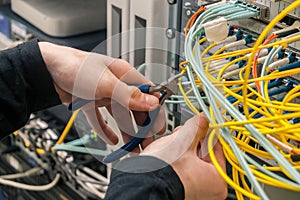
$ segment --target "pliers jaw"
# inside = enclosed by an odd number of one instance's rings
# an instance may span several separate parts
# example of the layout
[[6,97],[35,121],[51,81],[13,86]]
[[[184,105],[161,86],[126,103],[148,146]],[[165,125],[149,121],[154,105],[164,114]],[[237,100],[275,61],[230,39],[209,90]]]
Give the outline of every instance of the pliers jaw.
[[155,109],[150,111],[145,122],[144,123],[137,133],[135,137],[134,137],[124,145],[120,148],[112,153],[106,156],[103,160],[104,163],[109,163],[114,161],[124,156],[129,152],[130,152],[140,144],[141,144],[144,138],[146,138],[149,133],[150,132],[159,113],[161,106],[167,98],[176,93],[177,93],[178,89],[177,83],[176,79],[180,77],[183,75],[179,74],[175,76],[173,76],[166,81],[161,83],[161,84],[156,86],[146,85],[142,85],[138,87],[141,91],[147,93],[160,92],[161,96],[159,100],[160,105],[158,105]]
[[166,99],[167,99],[174,94],[176,94],[178,92],[177,79],[182,76],[182,74],[178,74],[178,75],[173,76],[166,81],[165,81],[160,84],[156,86],[151,86],[149,92],[161,92],[162,94],[159,99],[160,106],[161,105],[162,105]]

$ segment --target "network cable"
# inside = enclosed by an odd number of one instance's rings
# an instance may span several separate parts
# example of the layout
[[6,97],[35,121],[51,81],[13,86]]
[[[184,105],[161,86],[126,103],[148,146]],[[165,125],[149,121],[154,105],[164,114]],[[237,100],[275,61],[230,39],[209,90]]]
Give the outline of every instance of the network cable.
[[[186,61],[181,64],[182,74],[187,74],[193,92],[202,110],[197,109],[188,97],[186,90],[179,80],[179,88],[189,108],[196,114],[202,111],[209,117],[213,131],[209,137],[209,146],[213,149],[213,138],[218,137],[220,142],[223,146],[224,154],[227,160],[232,166],[232,180],[220,167],[212,151],[209,152],[212,160],[219,172],[229,185],[235,189],[237,198],[242,199],[246,197],[253,199],[269,199],[261,186],[261,183],[296,191],[300,191],[300,164],[296,159],[299,154],[299,146],[295,145],[300,141],[300,126],[299,122],[300,112],[300,107],[296,100],[300,95],[298,83],[292,80],[285,81],[286,78],[300,73],[300,67],[293,51],[286,58],[284,52],[290,43],[300,40],[298,28],[293,27],[279,32],[275,32],[264,41],[265,37],[276,24],[290,12],[300,6],[300,1],[294,2],[274,18],[258,38],[247,42],[256,41],[250,47],[243,44],[246,48],[238,50],[221,47],[212,55],[206,54],[212,49],[218,48],[218,43],[222,45],[226,38],[216,37],[209,32],[214,26],[225,27],[228,21],[252,17],[260,13],[255,7],[248,9],[243,5],[249,4],[242,1],[230,1],[208,8],[199,15],[186,35],[185,48]],[[262,158],[274,161],[273,166],[262,166],[250,157],[249,154]],[[202,52],[199,41],[201,35],[205,35],[210,45]],[[205,103],[199,92],[200,87],[206,95]],[[264,64],[259,75],[257,66],[260,63]],[[278,176],[275,171],[281,171],[286,176]],[[250,184],[245,181],[245,175]],[[239,13],[232,12],[240,9]],[[235,73],[229,70],[236,70]],[[218,18],[215,16],[223,16]]]

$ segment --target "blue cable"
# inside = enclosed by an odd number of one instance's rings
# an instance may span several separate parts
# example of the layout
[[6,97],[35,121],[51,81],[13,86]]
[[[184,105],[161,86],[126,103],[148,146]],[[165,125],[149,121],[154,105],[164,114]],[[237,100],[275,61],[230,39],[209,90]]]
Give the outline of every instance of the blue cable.
[[300,68],[300,61],[296,61],[298,62],[291,63],[287,65],[280,67],[278,69],[279,72],[292,69],[299,68]]
[[282,87],[271,90],[270,89],[268,93],[270,97],[271,96],[272,96],[280,94],[284,92],[287,92],[294,88],[294,85],[298,85],[298,83],[296,81],[292,80],[290,80],[289,82]]
[[283,84],[284,84],[283,80],[285,79],[282,78],[278,78],[274,80],[269,82],[268,85],[268,89],[270,89],[274,87],[278,87],[282,85]]

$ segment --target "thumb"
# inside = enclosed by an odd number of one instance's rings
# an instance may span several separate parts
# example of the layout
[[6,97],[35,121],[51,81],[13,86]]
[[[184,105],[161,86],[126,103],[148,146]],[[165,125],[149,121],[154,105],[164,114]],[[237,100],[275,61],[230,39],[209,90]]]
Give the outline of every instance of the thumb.
[[196,151],[199,143],[201,139],[205,137],[209,126],[208,120],[204,114],[200,114],[195,116],[187,121],[182,127],[176,129],[173,134],[165,137],[161,138],[149,146],[151,147],[146,149],[146,154],[154,156],[159,158],[163,160],[168,163],[172,163],[178,159],[184,154],[192,151]]
[[193,151],[197,151],[197,149],[201,140],[206,136],[209,126],[209,122],[207,118],[204,113],[200,113],[202,114],[197,115],[189,120],[184,126],[191,127],[192,130],[187,132],[189,138],[193,138],[193,140],[191,144],[189,149]]
[[156,96],[149,94],[142,93],[137,87],[133,86],[129,86],[123,82],[122,81],[118,81],[118,82],[115,86],[115,88],[112,95],[112,99],[116,100],[118,102],[125,107],[129,108],[130,110],[141,111],[148,111],[155,108],[159,105],[159,100]]

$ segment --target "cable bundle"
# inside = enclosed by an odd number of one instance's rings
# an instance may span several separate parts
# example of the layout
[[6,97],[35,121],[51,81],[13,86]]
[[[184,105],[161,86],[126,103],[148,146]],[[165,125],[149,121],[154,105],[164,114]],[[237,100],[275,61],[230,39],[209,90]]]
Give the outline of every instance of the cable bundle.
[[[290,12],[300,6],[300,1],[297,0],[280,13],[266,28],[258,38],[252,47],[236,50],[236,47],[249,44],[253,40],[249,34],[239,38],[237,32],[235,36],[236,41],[226,39],[214,41],[203,51],[201,44],[208,40],[203,36],[207,27],[226,22],[252,17],[259,15],[259,10],[247,5],[241,1],[231,1],[208,8],[201,8],[201,12],[195,12],[198,16],[193,25],[189,21],[185,44],[185,51],[186,61],[181,63],[182,73],[187,73],[192,88],[187,92],[180,81],[179,88],[189,108],[195,113],[199,113],[199,109],[189,99],[188,94],[193,93],[197,98],[197,103],[209,119],[213,130],[209,136],[208,143],[209,147],[213,149],[213,138],[217,135],[222,145],[226,159],[232,166],[232,179],[222,170],[217,161],[213,151],[209,152],[212,160],[219,172],[231,187],[235,189],[237,198],[241,200],[245,197],[253,199],[269,199],[261,185],[264,184],[296,191],[300,191],[300,164],[299,160],[300,150],[298,146],[300,139],[300,106],[296,101],[300,95],[298,82],[287,77],[300,74],[300,62],[296,60],[295,53],[290,53],[286,58],[284,52],[288,45],[300,39],[299,31],[296,30],[287,34],[272,34],[264,41],[270,30]],[[211,49],[217,48],[222,46],[211,55],[207,55]],[[205,93],[205,101],[201,92],[201,90]],[[283,172],[282,176],[275,172]],[[264,161],[267,165],[261,165]],[[257,162],[258,158],[262,162]]]

